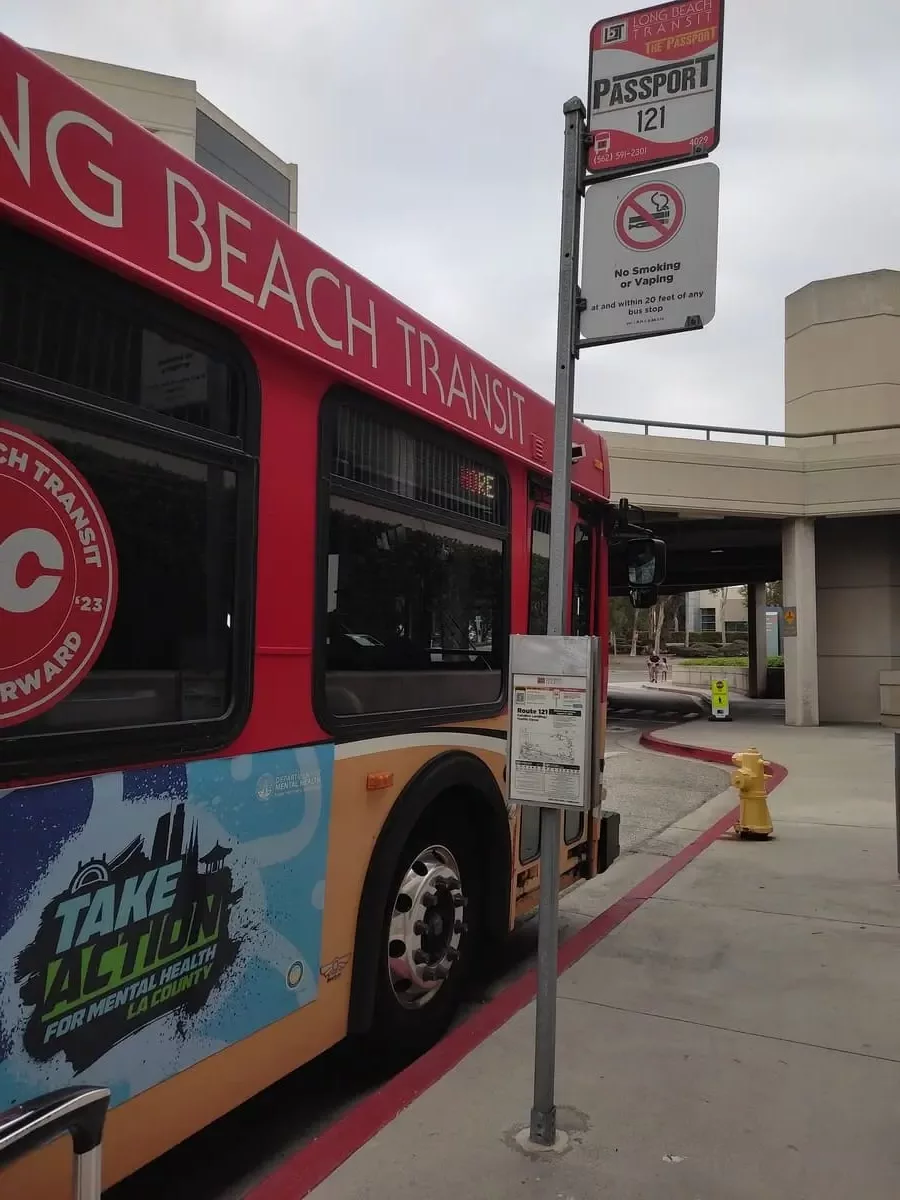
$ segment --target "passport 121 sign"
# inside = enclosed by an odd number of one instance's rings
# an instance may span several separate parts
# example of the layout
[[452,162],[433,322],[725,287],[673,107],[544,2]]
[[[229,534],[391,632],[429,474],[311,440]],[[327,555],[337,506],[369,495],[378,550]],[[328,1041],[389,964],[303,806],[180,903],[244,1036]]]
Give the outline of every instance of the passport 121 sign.
[[619,175],[704,157],[713,151],[719,142],[722,38],[724,0],[681,0],[597,21],[591,32],[587,169],[594,176]]

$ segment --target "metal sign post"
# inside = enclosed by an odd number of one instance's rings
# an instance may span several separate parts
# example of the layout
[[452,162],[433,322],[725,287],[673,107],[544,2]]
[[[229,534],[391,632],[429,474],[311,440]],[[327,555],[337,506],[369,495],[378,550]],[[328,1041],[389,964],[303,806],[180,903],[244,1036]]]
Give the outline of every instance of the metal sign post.
[[[547,635],[563,636],[565,632],[569,576],[568,539],[574,394],[575,344],[578,330],[577,285],[583,163],[585,143],[585,107],[577,96],[564,104],[565,128],[557,337],[553,471],[552,482]],[[558,952],[558,887],[561,821],[559,808],[540,808],[540,862],[534,1084],[534,1095],[530,1121],[530,1140],[537,1145],[552,1146],[556,1139],[555,1077]]]
[[[528,1140],[535,1147],[556,1145],[555,1071],[560,843],[560,807],[568,807],[558,780],[550,787],[549,775],[560,768],[541,755],[543,712],[547,710],[575,747],[574,727],[585,716],[576,716],[579,670],[564,670],[568,643],[592,640],[565,638],[570,576],[569,541],[575,362],[582,347],[704,327],[714,312],[718,190],[718,170],[696,165],[626,189],[610,203],[615,176],[635,175],[655,167],[706,157],[718,144],[723,0],[689,4],[679,0],[597,22],[592,31],[589,79],[591,134],[584,105],[578,97],[566,101],[558,310],[547,634],[543,653],[549,656],[548,668],[535,672],[520,666],[521,687],[513,690],[508,776],[511,801],[540,805],[540,870],[534,1087]],[[587,322],[595,319],[594,337],[582,337],[579,313],[587,306],[578,289],[582,194],[595,184],[608,190],[591,208],[602,213],[592,240],[585,230],[585,293],[595,297]],[[533,723],[533,738],[516,731],[516,723]],[[513,747],[534,746],[535,763]],[[539,785],[528,780],[531,771],[544,775]],[[512,638],[511,663],[516,658],[518,638]],[[552,699],[537,701],[542,687]],[[681,252],[691,259],[682,271]],[[594,761],[594,744],[585,753]]]

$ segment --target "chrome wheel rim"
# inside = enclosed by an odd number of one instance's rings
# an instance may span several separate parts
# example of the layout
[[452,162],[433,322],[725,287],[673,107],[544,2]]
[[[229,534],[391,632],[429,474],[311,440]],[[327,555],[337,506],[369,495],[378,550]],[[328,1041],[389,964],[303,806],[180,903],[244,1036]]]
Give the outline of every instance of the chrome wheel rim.
[[432,845],[418,854],[404,874],[394,900],[388,938],[387,957],[390,982],[396,1000],[403,1008],[420,1008],[434,998],[449,976],[459,956],[459,946],[466,929],[464,914],[467,901],[456,860],[447,847]]

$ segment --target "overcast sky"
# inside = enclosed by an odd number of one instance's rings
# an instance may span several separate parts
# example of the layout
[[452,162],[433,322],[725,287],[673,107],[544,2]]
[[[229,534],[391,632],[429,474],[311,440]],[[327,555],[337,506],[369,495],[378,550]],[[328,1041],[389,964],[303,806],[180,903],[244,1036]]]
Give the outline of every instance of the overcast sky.
[[[25,45],[193,78],[204,95],[299,170],[299,225],[307,235],[540,392],[550,393],[554,370],[563,102],[575,93],[585,98],[589,30],[594,21],[622,10],[611,0],[104,0],[6,0],[2,28]],[[726,0],[722,142],[715,155],[722,179],[717,315],[706,331],[584,352],[577,374],[579,410],[774,429],[783,425],[783,302],[786,294],[814,279],[896,265],[900,179],[894,81],[900,20],[898,0]]]

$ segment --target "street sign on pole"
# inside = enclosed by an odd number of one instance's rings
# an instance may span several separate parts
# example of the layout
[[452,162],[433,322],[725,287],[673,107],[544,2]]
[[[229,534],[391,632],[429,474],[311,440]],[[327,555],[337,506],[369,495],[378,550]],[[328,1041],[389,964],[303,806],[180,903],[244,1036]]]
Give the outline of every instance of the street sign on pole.
[[592,737],[594,718],[594,699],[598,685],[597,638],[590,636],[511,635],[510,644],[511,703],[507,779],[507,802],[565,809],[587,810],[595,802],[593,772]]
[[719,143],[722,32],[724,0],[681,0],[601,20],[592,28],[589,79],[589,142],[587,170],[601,176],[636,172],[709,155]]
[[767,657],[777,657],[781,652],[781,641],[779,628],[780,612],[779,608],[766,608],[766,637]]
[[592,185],[586,193],[583,244],[581,344],[597,344],[702,328],[712,320],[715,310],[718,229],[719,171],[714,163],[701,163],[629,179],[607,180]]

